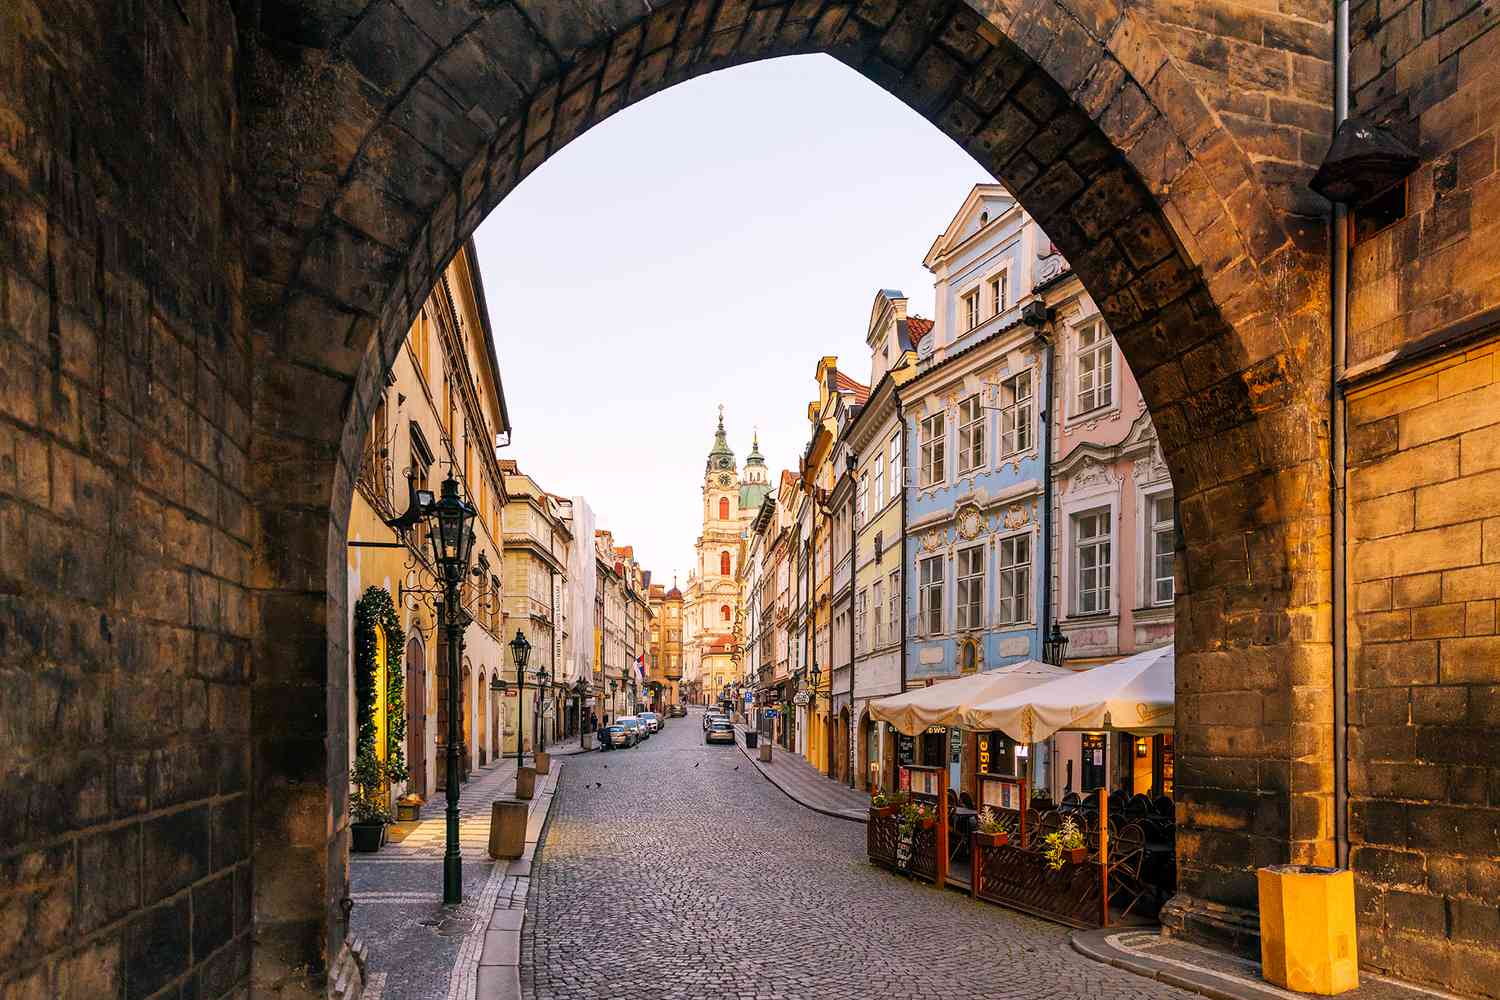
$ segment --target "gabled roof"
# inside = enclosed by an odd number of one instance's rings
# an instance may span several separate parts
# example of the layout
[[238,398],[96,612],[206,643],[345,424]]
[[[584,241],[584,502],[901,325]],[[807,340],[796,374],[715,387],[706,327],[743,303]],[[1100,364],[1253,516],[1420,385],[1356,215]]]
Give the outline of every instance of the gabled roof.
[[927,334],[931,332],[935,324],[934,320],[913,315],[907,318],[906,323],[909,343],[905,346],[914,349]]
[[[1002,184],[975,184],[945,231],[934,240],[923,262],[929,270],[933,269],[940,258],[948,254],[1010,210],[1016,203],[1014,198]],[[987,199],[1003,202],[999,209],[986,220],[981,222],[976,218],[984,211],[981,207]]]
[[856,403],[863,404],[869,397],[870,387],[857,381],[837,369],[834,372],[834,387],[838,392],[849,393],[853,396]]

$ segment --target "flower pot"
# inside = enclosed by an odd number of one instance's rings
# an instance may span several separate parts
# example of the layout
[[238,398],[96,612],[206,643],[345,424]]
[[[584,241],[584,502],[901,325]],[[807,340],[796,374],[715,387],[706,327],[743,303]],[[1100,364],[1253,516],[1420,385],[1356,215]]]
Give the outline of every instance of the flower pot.
[[1009,841],[1009,832],[989,833],[979,831],[974,834],[979,846],[992,847],[1006,846]]
[[351,824],[351,850],[360,853],[373,853],[378,851],[384,842],[385,824],[382,822],[375,822],[357,822]]
[[1082,864],[1086,862],[1088,858],[1088,849],[1085,847],[1071,848],[1064,851],[1065,858],[1072,864]]
[[936,821],[934,817],[925,817],[920,820],[920,825],[922,829],[927,830],[932,829],[935,825]]
[[899,807],[891,805],[875,807],[877,806],[870,806],[870,817],[873,819],[885,818],[893,815],[897,812]]

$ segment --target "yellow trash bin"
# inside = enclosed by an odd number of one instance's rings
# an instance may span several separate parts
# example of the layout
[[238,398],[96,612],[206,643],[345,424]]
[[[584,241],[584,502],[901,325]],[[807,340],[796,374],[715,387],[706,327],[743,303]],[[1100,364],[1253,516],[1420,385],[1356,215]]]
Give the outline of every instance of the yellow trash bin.
[[1332,996],[1359,987],[1353,876],[1350,870],[1298,865],[1279,865],[1257,870],[1260,918],[1262,974],[1266,981],[1289,990]]

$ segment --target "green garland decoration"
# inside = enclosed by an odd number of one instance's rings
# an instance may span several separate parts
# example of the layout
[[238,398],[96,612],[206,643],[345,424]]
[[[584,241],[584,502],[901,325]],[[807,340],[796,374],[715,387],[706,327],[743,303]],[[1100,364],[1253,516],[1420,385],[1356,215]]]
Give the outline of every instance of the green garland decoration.
[[[371,585],[356,603],[354,618],[356,704],[357,731],[355,775],[356,784],[366,785],[370,778],[400,782],[408,778],[405,750],[407,718],[404,702],[404,633],[389,592],[381,587]],[[389,732],[387,761],[382,769],[375,753],[376,729],[374,711],[376,700],[375,682],[378,648],[376,633],[377,624],[385,631],[387,655],[387,716]]]

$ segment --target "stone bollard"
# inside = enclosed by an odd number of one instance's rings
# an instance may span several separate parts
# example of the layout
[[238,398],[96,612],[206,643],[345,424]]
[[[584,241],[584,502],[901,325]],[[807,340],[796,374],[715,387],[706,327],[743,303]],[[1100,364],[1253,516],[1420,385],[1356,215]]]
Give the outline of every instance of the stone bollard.
[[536,769],[529,766],[520,766],[517,771],[515,797],[521,800],[529,800],[533,797],[536,773]]
[[488,854],[493,859],[515,859],[521,857],[525,850],[528,809],[526,803],[516,800],[497,800],[492,803],[492,815],[489,839]]
[[772,762],[772,746],[771,741],[767,740],[759,743],[758,749],[759,755],[759,762],[769,764]]
[[581,738],[581,749],[584,751],[589,751],[593,749],[593,732],[584,732]]
[[534,756],[536,774],[544,776],[550,774],[550,753],[543,751],[537,751]]

